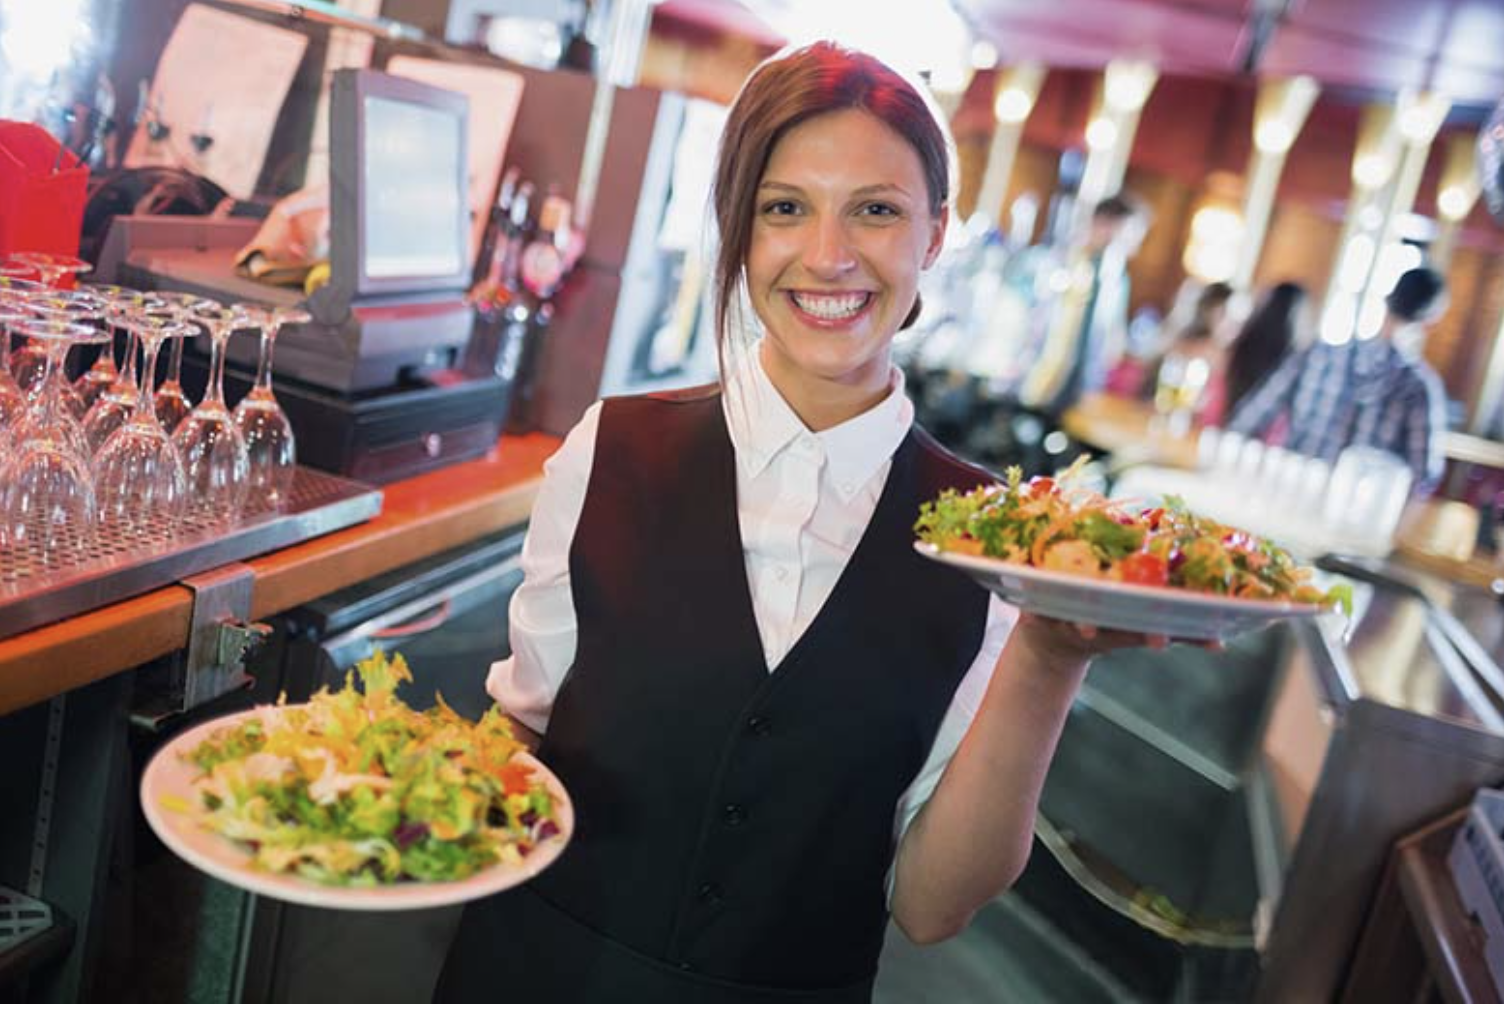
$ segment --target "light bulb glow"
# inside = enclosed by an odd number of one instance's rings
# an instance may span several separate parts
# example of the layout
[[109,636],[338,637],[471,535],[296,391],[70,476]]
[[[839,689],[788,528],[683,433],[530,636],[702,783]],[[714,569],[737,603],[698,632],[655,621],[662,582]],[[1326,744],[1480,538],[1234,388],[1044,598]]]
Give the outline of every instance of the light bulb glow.
[[1255,133],[1255,145],[1261,152],[1275,154],[1287,152],[1293,143],[1294,134],[1290,127],[1283,119],[1273,118],[1258,124]]
[[1104,117],[1099,117],[1094,119],[1088,124],[1085,135],[1088,147],[1094,150],[1103,150],[1111,148],[1117,141],[1118,137],[1118,128],[1111,119]]
[[1010,86],[1000,91],[994,105],[994,113],[999,121],[1010,124],[1022,124],[1028,117],[1033,107],[1033,100],[1025,90],[1015,86]]
[[1443,217],[1452,221],[1460,221],[1466,216],[1472,205],[1472,199],[1466,190],[1457,186],[1449,186],[1441,191],[1438,197],[1438,208]]

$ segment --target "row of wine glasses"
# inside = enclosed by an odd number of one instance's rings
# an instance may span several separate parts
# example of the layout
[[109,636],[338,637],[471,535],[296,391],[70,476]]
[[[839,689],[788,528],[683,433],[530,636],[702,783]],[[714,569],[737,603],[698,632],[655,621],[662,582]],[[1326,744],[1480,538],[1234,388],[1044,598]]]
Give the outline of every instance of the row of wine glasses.
[[[271,389],[271,366],[276,333],[283,324],[307,319],[306,313],[247,304],[228,306],[185,293],[139,292],[115,286],[87,285],[75,290],[56,288],[62,275],[86,269],[77,262],[0,261],[0,340],[9,359],[0,359],[0,548],[20,547],[49,563],[88,555],[98,525],[108,526],[116,538],[127,542],[170,539],[178,523],[209,527],[233,522],[251,500],[260,508],[278,508],[290,494],[296,455],[291,428]],[[252,327],[262,334],[256,385],[232,413],[224,403],[224,359],[232,332]],[[206,331],[211,341],[210,380],[203,399],[194,407],[183,394],[178,374],[185,340]],[[78,381],[68,383],[61,368],[73,345],[100,345],[100,356]],[[157,387],[159,356],[171,340],[169,379]],[[118,366],[114,358],[116,332],[125,338],[125,356]]]

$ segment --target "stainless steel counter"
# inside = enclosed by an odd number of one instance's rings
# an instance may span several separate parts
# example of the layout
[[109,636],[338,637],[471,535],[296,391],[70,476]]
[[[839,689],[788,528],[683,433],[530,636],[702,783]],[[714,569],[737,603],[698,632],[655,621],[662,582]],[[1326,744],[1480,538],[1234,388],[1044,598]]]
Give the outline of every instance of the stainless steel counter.
[[1377,567],[1402,578],[1398,585],[1356,582],[1357,609],[1351,622],[1309,621],[1246,637],[1220,656],[1195,649],[1118,653],[1097,663],[1070,718],[1043,795],[1041,837],[1051,857],[1032,861],[1019,892],[1085,946],[1101,936],[1094,955],[1149,999],[1327,1001],[1337,997],[1390,847],[1399,837],[1468,802],[1475,788],[1504,780],[1504,607],[1493,594],[1387,566]]

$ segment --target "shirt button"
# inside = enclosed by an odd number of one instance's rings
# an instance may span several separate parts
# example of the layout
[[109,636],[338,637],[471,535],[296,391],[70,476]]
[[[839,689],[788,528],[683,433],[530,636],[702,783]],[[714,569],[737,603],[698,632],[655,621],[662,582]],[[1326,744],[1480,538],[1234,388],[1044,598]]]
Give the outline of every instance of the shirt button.
[[705,883],[698,889],[698,897],[701,902],[708,904],[719,904],[724,898],[724,893],[721,887],[713,883]]
[[786,581],[789,575],[788,569],[784,566],[780,565],[775,568],[774,573],[775,578],[781,582]]
[[686,972],[693,972],[693,967],[691,963],[687,961],[679,961],[676,966],[679,970]]
[[726,825],[734,827],[742,825],[746,821],[747,815],[746,810],[742,806],[732,803],[725,806],[722,813],[722,820]]
[[747,728],[754,735],[760,737],[766,737],[771,731],[771,724],[768,718],[760,716],[753,716],[747,722]]

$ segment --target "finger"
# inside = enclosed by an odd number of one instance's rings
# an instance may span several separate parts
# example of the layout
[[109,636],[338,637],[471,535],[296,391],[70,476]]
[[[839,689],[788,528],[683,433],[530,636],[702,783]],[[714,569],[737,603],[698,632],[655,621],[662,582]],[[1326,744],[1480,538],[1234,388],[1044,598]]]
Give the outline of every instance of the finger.
[[1096,638],[1098,634],[1098,628],[1090,624],[1077,624],[1076,628],[1081,638],[1088,640],[1092,640]]

